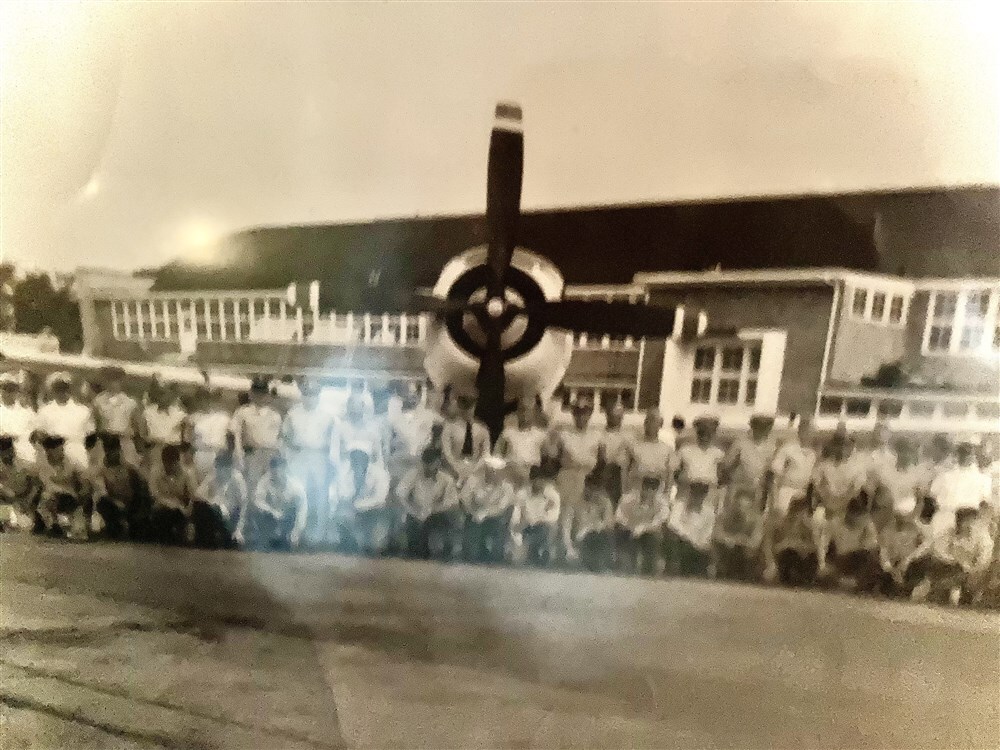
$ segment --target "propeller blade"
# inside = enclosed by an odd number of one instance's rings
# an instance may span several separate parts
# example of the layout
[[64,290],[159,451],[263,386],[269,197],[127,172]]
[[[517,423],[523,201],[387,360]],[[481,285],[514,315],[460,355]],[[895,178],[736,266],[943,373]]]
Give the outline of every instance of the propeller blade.
[[625,302],[609,302],[598,300],[585,300],[572,299],[546,302],[538,306],[533,306],[527,313],[547,326],[588,334],[642,337],[669,337],[673,329],[675,316],[675,308],[633,304]]
[[488,249],[487,264],[491,272],[488,288],[489,297],[503,296],[505,278],[517,240],[523,168],[523,148],[522,113],[519,105],[508,103],[498,103],[495,110],[495,120],[490,139],[487,184],[486,218],[488,237]]
[[487,334],[487,344],[481,357],[476,382],[478,394],[477,407],[477,416],[490,428],[491,446],[495,444],[503,428],[503,424],[506,413],[504,356],[501,350],[501,332],[495,323],[488,322],[486,330]]

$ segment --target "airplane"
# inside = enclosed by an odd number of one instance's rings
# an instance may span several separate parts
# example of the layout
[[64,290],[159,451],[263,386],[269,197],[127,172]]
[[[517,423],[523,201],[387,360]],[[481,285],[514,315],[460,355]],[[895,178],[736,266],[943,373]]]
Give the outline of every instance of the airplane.
[[547,259],[517,244],[524,157],[524,141],[521,106],[503,101],[496,105],[488,155],[486,207],[487,245],[466,250],[447,262],[430,295],[413,295],[404,306],[407,312],[432,313],[436,318],[428,334],[425,368],[434,385],[476,397],[477,415],[488,427],[494,442],[502,429],[504,420],[519,399],[549,396],[563,379],[572,353],[573,333],[641,337],[669,337],[678,325],[685,339],[704,333],[707,322],[702,314],[685,318],[680,307],[563,298],[564,282],[559,270]]
[[[707,321],[703,313],[685,316],[683,308],[593,300],[564,299],[564,277],[550,260],[517,244],[524,157],[524,139],[521,107],[513,102],[497,103],[488,154],[486,207],[487,245],[467,249],[446,263],[431,293],[397,291],[390,309],[372,308],[368,312],[431,314],[424,362],[425,370],[436,388],[476,397],[477,415],[487,426],[494,443],[519,399],[547,398],[562,381],[573,351],[573,332],[638,338],[678,336],[686,341],[706,333]],[[110,367],[124,371],[131,379],[156,379],[188,386],[204,384],[230,391],[246,390],[248,378],[208,372],[191,366],[165,366],[161,363],[136,363],[59,354],[39,355],[4,351],[5,364],[46,371],[61,369],[83,378],[98,376]],[[280,361],[273,368],[278,376],[287,374]]]

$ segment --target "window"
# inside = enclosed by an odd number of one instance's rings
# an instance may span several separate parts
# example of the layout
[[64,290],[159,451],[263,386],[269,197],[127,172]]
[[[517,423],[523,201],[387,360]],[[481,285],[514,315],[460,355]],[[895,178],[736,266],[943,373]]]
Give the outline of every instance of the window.
[[868,290],[864,288],[856,288],[853,293],[852,306],[852,311],[855,317],[864,317],[866,313]]
[[112,310],[114,337],[118,339],[122,339],[127,337],[127,331],[125,321],[125,306],[123,302],[116,300],[113,304]]
[[893,295],[891,299],[889,311],[889,322],[892,324],[901,324],[903,319],[904,301],[903,296]]
[[154,327],[155,337],[161,339],[166,338],[166,303],[162,300],[153,303],[155,312],[154,323]]
[[744,344],[739,345],[711,346],[698,347],[695,351],[693,373],[690,394],[691,403],[736,405],[741,404],[752,406],[756,403],[758,376],[761,359],[761,347],[759,343]]
[[861,417],[868,416],[871,410],[872,401],[868,399],[852,398],[847,398],[845,409],[847,415],[852,416]]
[[957,294],[953,292],[936,292],[934,296],[927,347],[931,351],[949,351],[951,344],[952,330],[957,307]]
[[406,342],[418,342],[420,339],[420,322],[419,318],[411,318],[413,317],[407,319],[405,334]]
[[885,313],[886,301],[886,296],[884,292],[875,292],[872,297],[871,319],[877,322],[881,322]]
[[948,402],[943,405],[942,411],[945,417],[950,418],[963,418],[967,416],[968,412],[968,404],[963,402]]
[[935,409],[935,403],[931,401],[914,401],[909,403],[907,409],[909,416],[919,418],[929,418],[933,416]]
[[838,397],[822,396],[820,400],[819,410],[821,414],[827,415],[836,414],[840,414],[843,404],[843,399]]
[[167,302],[167,322],[168,336],[171,338],[177,338],[179,334],[179,329],[180,301]]
[[1000,348],[1000,313],[997,308],[1000,303],[1000,290],[988,288],[973,288],[959,291],[939,290],[932,293],[931,312],[927,320],[924,351],[928,353],[981,354]]
[[153,333],[152,314],[152,303],[148,300],[140,303],[142,326],[141,324],[142,337],[147,338],[152,338]]

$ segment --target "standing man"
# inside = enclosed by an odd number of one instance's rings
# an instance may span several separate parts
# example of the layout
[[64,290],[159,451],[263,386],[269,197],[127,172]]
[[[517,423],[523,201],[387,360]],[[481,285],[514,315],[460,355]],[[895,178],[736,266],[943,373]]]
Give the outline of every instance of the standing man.
[[332,439],[330,457],[336,469],[345,463],[350,452],[357,450],[365,451],[369,456],[370,463],[384,463],[385,447],[385,435],[380,424],[372,414],[366,410],[365,404],[361,396],[355,393],[348,398],[345,408],[344,417],[336,422]]
[[560,515],[559,524],[563,555],[569,560],[576,556],[571,538],[575,512],[583,502],[586,477],[597,467],[599,460],[603,458],[603,445],[601,433],[588,427],[593,411],[593,405],[590,400],[580,398],[573,406],[573,426],[556,432],[555,439],[556,462],[559,468],[555,483],[560,500]]
[[63,438],[66,456],[73,462],[82,467],[89,463],[85,443],[87,436],[94,432],[94,421],[91,409],[71,397],[71,378],[67,373],[59,372],[48,377],[47,385],[53,398],[38,410],[38,429],[43,435]]
[[786,515],[792,501],[797,498],[806,496],[813,474],[817,459],[811,420],[804,415],[799,422],[795,435],[783,443],[775,454],[770,467],[770,488],[767,494],[768,515],[778,518]]
[[37,455],[31,438],[37,428],[38,416],[34,409],[22,404],[19,399],[21,387],[20,379],[12,373],[6,372],[0,374],[0,434],[9,437],[12,441],[16,456],[22,463],[32,465],[36,463]]
[[302,400],[291,407],[285,416],[281,430],[287,456],[290,473],[302,483],[306,491],[309,507],[306,533],[314,542],[323,539],[326,533],[325,525],[330,513],[328,498],[329,492],[329,456],[334,427],[334,416],[320,406],[320,390],[314,381],[307,379],[301,385]]
[[956,515],[961,508],[969,508],[978,513],[982,504],[990,505],[992,490],[990,476],[981,472],[976,461],[976,446],[970,441],[962,441],[956,446],[955,453],[957,465],[939,474],[931,483],[928,494],[936,501],[937,510],[931,522],[933,530],[937,533],[955,525]]
[[133,438],[134,431],[139,409],[138,403],[123,388],[124,371],[116,367],[107,369],[103,390],[94,397],[92,406],[96,431],[102,438],[113,436],[118,438],[122,457],[126,463],[138,466],[139,458]]
[[267,471],[271,460],[278,453],[282,421],[281,415],[272,405],[272,399],[266,379],[254,378],[251,385],[248,403],[238,408],[233,414],[230,430],[234,438],[236,456],[241,458],[239,464],[252,498],[258,483]]
[[673,484],[673,474],[674,451],[671,446],[660,438],[660,432],[663,425],[663,419],[658,409],[654,408],[649,409],[645,415],[642,438],[628,445],[628,457],[627,490],[631,492],[639,489],[640,481],[646,477],[655,477],[660,479],[660,489],[668,498]]
[[625,413],[625,408],[621,401],[617,401],[606,410],[606,427],[602,440],[607,474],[606,478],[612,504],[616,506],[625,490],[626,478],[626,469],[628,465],[631,445],[635,442],[635,436],[629,431],[624,430],[622,426]]
[[724,472],[728,479],[730,498],[749,492],[763,509],[765,497],[766,476],[770,469],[777,449],[776,442],[772,436],[774,417],[769,415],[754,414],[750,420],[750,434],[734,442],[724,460]]
[[194,465],[198,482],[202,481],[214,472],[216,458],[222,453],[230,451],[233,439],[230,433],[231,414],[228,409],[223,394],[218,390],[202,391],[201,398],[202,408],[192,414],[189,423],[189,441],[194,451]]
[[161,458],[163,449],[168,446],[178,447],[183,443],[187,426],[187,414],[180,404],[177,394],[172,387],[166,384],[154,383],[149,392],[149,403],[143,408],[137,431],[146,453],[145,458],[146,469],[150,474]]
[[463,394],[457,398],[458,414],[454,419],[446,423],[442,437],[443,457],[448,468],[456,477],[459,487],[476,470],[479,464],[490,452],[490,436],[487,426],[475,417],[476,400]]
[[506,461],[508,475],[517,487],[528,480],[531,468],[540,465],[542,446],[546,438],[546,432],[537,425],[535,404],[528,400],[518,401],[516,416],[516,426],[506,426],[497,441],[495,453]]

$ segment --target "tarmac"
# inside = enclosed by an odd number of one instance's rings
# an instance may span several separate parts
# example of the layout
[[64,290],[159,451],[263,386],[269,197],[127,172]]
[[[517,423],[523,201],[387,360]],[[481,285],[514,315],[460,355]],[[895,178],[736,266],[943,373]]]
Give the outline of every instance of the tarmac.
[[345,557],[331,554],[278,554],[173,549],[125,544],[78,544],[4,534],[0,546],[0,748],[153,748],[658,748],[995,747],[1000,733],[1000,618],[996,614],[707,581],[665,580]]

